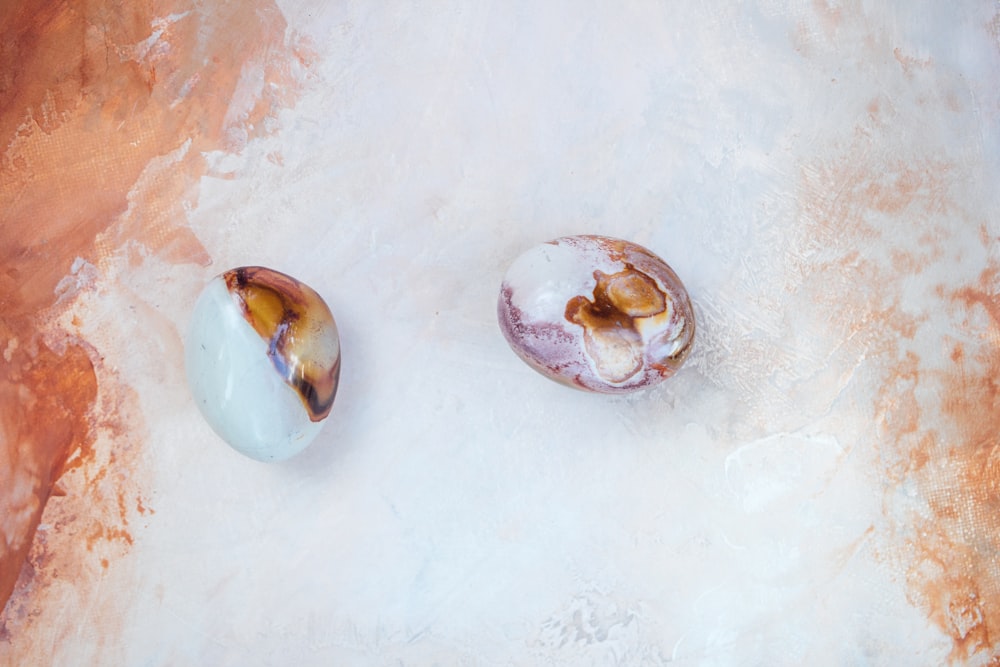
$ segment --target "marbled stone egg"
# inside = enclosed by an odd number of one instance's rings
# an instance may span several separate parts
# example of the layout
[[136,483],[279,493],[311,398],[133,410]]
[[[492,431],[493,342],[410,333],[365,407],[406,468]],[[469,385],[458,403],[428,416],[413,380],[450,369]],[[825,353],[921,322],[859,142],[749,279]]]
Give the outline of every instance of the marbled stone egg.
[[686,290],[674,271],[651,251],[630,242],[599,235],[566,236],[534,247],[515,259],[504,277],[498,303],[498,318],[501,331],[516,354],[538,372],[556,381],[580,389],[605,393],[623,393],[650,387],[671,376],[683,362],[691,348],[695,331],[694,313]]
[[332,313],[321,297],[310,287],[289,276],[263,267],[240,267],[216,277],[208,283],[195,305],[185,345],[187,379],[197,405],[215,432],[237,451],[260,461],[284,461],[304,449],[318,434],[332,407],[339,381],[341,353],[339,335]]

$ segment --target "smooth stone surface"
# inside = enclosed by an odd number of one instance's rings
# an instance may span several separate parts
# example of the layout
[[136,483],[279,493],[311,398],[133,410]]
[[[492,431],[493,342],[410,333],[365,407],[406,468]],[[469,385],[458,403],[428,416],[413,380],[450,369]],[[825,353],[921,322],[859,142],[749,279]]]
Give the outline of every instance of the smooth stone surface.
[[[307,305],[315,320],[300,337],[292,339],[289,345],[281,346],[289,331],[292,309],[281,306],[281,298],[295,300],[295,286],[304,287],[294,279],[266,269],[255,269],[253,276],[269,278],[278,277],[288,282],[290,293],[266,289],[265,296],[248,297],[245,269],[238,269],[216,277],[207,285],[196,303],[186,343],[186,369],[189,386],[201,412],[218,435],[239,452],[259,461],[280,461],[292,457],[309,445],[321,429],[333,400],[339,375],[339,338],[332,315],[315,292],[305,287],[315,298]],[[314,406],[317,393],[304,377],[319,374],[333,390],[318,412]]]
[[694,339],[695,321],[688,293],[678,277],[664,261],[645,248],[630,242],[601,236],[585,235],[564,237],[533,247],[515,260],[504,277],[498,302],[498,318],[501,330],[514,352],[534,369],[553,380],[580,389],[605,393],[622,393],[650,387],[671,376],[687,357]]

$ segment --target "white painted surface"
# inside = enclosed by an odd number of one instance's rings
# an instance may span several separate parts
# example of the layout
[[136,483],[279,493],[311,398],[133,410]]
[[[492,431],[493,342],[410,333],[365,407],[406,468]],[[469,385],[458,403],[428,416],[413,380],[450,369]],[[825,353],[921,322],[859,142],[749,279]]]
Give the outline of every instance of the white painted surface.
[[[902,547],[924,500],[886,475],[885,415],[875,407],[890,358],[878,341],[899,335],[851,314],[851,300],[874,299],[917,318],[914,335],[900,344],[920,353],[924,370],[946,365],[941,333],[985,330],[939,309],[934,286],[972,281],[996,253],[997,211],[999,64],[994,3],[584,2],[377,3],[283,0],[291,29],[311,37],[316,53],[308,89],[274,136],[251,142],[241,156],[206,156],[236,178],[206,178],[189,221],[215,262],[200,272],[147,260],[89,308],[110,312],[165,276],[174,289],[156,292],[157,334],[136,323],[136,334],[162,343],[157,361],[109,333],[106,354],[137,391],[148,425],[153,514],[138,533],[126,568],[108,570],[95,596],[113,598],[126,621],[116,643],[131,664],[291,665],[937,665],[947,659],[952,643],[909,592]],[[590,395],[547,382],[512,355],[495,325],[496,295],[503,273],[517,254],[542,241],[577,232],[633,239],[663,257],[686,282],[699,317],[699,340],[685,368],[661,387],[631,398]],[[206,427],[184,385],[179,341],[204,280],[226,268],[257,263],[301,277],[328,301],[340,327],[344,358],[340,389],[329,421],[312,447],[287,463],[265,467],[232,454]],[[952,169],[937,210],[914,194],[902,210],[859,206],[855,190],[909,165],[940,165]],[[928,234],[941,250],[919,271],[876,284],[859,284],[869,273],[828,268],[845,257],[891,269],[894,252],[918,250]],[[54,662],[71,665],[87,631],[69,625]],[[860,219],[879,232],[862,243],[847,228]]]

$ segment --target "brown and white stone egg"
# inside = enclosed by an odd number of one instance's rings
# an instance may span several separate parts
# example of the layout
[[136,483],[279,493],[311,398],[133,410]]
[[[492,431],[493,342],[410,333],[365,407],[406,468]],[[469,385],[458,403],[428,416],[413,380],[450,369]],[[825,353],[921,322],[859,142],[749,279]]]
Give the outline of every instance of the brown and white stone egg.
[[285,274],[262,267],[240,267],[213,278],[204,289],[195,306],[185,346],[187,378],[196,403],[213,430],[237,451],[260,461],[283,461],[304,449],[319,432],[332,407],[340,379],[340,337],[331,311],[321,297],[312,288]]
[[630,242],[601,236],[583,235],[562,237],[530,249],[515,260],[504,277],[498,303],[498,318],[501,330],[515,353],[538,372],[556,381],[580,389],[605,393],[623,393],[650,387],[671,376],[681,366],[692,346],[696,325],[690,299],[680,279],[664,261],[645,248]]

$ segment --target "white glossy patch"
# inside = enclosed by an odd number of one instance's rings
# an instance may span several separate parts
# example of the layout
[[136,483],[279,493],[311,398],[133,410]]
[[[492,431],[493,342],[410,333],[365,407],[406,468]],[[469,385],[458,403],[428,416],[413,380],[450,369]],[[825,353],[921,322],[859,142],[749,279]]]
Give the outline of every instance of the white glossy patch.
[[581,295],[591,292],[595,283],[593,275],[595,264],[600,263],[603,270],[610,273],[614,270],[609,263],[591,253],[582,253],[570,246],[544,243],[530,249],[518,257],[509,267],[503,282],[517,294],[517,304],[526,318],[536,321],[548,321],[558,323],[563,329],[570,331],[572,326],[564,317],[568,295]]
[[188,382],[197,405],[215,432],[237,451],[259,461],[279,461],[288,459],[304,449],[318,434],[324,422],[312,422],[297,392],[282,379],[267,355],[267,345],[245,319],[221,277],[216,277],[206,286],[195,306],[187,338],[185,358]]

